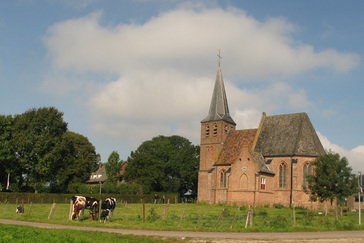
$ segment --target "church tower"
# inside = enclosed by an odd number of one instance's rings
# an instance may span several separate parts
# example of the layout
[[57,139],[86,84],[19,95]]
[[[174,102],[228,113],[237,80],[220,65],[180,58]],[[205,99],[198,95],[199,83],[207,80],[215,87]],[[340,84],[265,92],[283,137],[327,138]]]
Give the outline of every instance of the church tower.
[[[236,124],[229,114],[228,104],[219,61],[218,70],[209,110],[208,116],[201,121],[201,130],[200,153],[200,161],[198,183],[198,201],[211,201],[211,190],[212,186],[211,181],[211,174],[214,162],[215,162],[230,130],[235,130]],[[218,55],[220,60],[220,55]]]

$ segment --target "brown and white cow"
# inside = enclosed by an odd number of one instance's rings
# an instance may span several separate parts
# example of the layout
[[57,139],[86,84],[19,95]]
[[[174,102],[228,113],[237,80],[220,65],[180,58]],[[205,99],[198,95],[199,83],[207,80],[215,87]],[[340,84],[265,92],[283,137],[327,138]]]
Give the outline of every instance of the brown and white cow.
[[82,196],[73,196],[72,199],[73,203],[72,220],[74,220],[77,216],[77,222],[79,219],[81,214],[83,215],[84,210],[86,205],[86,198]]

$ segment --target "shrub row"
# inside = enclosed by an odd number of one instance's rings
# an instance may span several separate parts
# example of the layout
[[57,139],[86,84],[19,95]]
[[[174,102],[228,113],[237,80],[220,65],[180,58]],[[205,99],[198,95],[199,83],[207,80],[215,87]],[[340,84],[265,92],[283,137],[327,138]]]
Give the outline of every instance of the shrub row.
[[[69,203],[72,196],[76,194],[63,194],[41,193],[32,193],[10,192],[0,192],[0,203],[5,203],[5,202],[21,204],[22,202],[27,203]],[[155,192],[150,194],[96,194],[82,194],[82,196],[87,196],[96,198],[102,201],[109,197],[113,197],[116,198],[118,203],[141,203],[144,199],[146,203],[153,203]],[[177,203],[179,199],[178,193],[158,193],[159,197],[158,203],[163,203],[162,195],[165,195],[165,203]]]

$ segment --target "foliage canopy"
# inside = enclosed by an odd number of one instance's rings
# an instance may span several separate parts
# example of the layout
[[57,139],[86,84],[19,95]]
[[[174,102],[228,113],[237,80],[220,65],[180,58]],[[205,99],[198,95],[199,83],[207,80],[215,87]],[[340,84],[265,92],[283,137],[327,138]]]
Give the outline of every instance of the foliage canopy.
[[5,185],[8,173],[10,176],[10,189],[14,191],[33,191],[38,192],[47,191],[60,192],[58,191],[69,192],[71,184],[84,182],[95,168],[96,162],[96,155],[94,146],[89,142],[87,138],[79,134],[68,131],[67,123],[63,119],[63,113],[52,107],[45,107],[36,109],[34,108],[20,114],[13,116],[8,116],[0,115],[0,168],[1,184]]
[[322,202],[328,200],[332,203],[336,198],[340,201],[344,200],[348,196],[353,194],[357,189],[357,180],[355,175],[351,173],[352,170],[350,166],[348,166],[348,160],[344,157],[340,158],[340,154],[329,151],[325,155],[319,156],[316,160],[311,163],[314,169],[314,173],[312,175],[308,175],[307,177],[309,188],[309,192],[311,196],[311,200],[315,201],[319,200]]
[[197,190],[198,171],[199,161],[199,147],[192,144],[188,139],[176,135],[174,136],[159,136],[144,142],[128,157],[128,165],[125,172],[124,177],[127,181],[150,186],[151,190],[158,191],[177,192],[182,195],[191,190],[194,194]]

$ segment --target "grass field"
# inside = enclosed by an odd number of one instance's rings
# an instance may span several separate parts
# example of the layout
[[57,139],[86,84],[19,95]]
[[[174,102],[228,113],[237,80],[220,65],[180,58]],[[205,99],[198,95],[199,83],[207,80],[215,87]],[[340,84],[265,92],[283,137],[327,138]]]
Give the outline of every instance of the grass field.
[[238,206],[198,204],[172,204],[168,205],[158,204],[145,204],[145,222],[143,222],[143,204],[136,204],[118,205],[115,210],[114,216],[112,222],[102,223],[98,221],[93,221],[89,219],[89,211],[85,209],[84,219],[78,222],[68,220],[70,204],[57,204],[50,219],[48,219],[52,204],[33,204],[30,211],[30,204],[23,205],[25,209],[24,214],[15,214],[17,205],[0,203],[0,218],[69,225],[118,228],[141,229],[166,230],[203,231],[248,232],[278,232],[301,231],[321,231],[344,230],[360,230],[364,229],[363,225],[358,225],[358,214],[354,213],[346,212],[336,220],[335,211],[329,211],[326,217],[324,210],[313,211],[305,209],[295,209],[296,222],[294,224],[293,214],[293,210],[289,208],[272,208],[258,207],[254,208],[253,226],[245,228],[248,209],[242,206],[237,214]]
[[116,242],[135,243],[140,242],[144,243],[167,242],[178,242],[174,239],[167,240],[156,237],[126,236],[118,234],[112,233],[107,233],[91,231],[83,231],[81,235],[77,230],[57,229],[45,229],[27,226],[5,225],[0,225],[0,243],[11,242],[65,242],[69,243],[78,242],[90,243],[97,242]]

